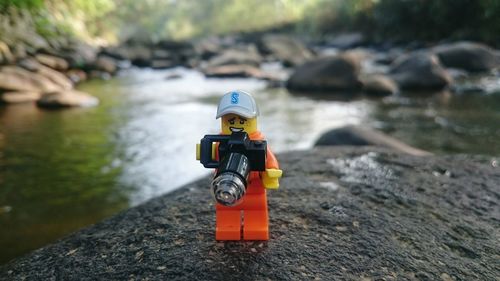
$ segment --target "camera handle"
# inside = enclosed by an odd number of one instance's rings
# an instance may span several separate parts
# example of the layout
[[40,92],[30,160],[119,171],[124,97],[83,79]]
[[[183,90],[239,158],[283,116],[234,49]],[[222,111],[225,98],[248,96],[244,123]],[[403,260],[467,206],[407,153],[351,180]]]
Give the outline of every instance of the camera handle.
[[218,168],[220,164],[220,162],[216,160],[212,159],[212,147],[213,143],[215,143],[220,142],[218,143],[226,142],[230,139],[230,135],[205,135],[203,139],[201,139],[200,144],[200,161],[206,169],[207,168]]

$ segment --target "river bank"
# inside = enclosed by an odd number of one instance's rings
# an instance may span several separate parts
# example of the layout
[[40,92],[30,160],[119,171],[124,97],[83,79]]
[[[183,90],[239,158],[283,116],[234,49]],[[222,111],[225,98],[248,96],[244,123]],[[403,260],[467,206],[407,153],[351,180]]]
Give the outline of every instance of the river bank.
[[277,155],[285,172],[280,189],[269,193],[271,228],[271,238],[269,242],[229,243],[217,243],[213,238],[214,218],[213,202],[207,189],[208,178],[191,183],[176,191],[149,201],[25,256],[0,267],[0,280],[46,279],[63,278],[84,280],[103,279],[131,279],[219,280],[228,278],[244,280],[267,279],[293,279],[344,280],[361,279],[448,280],[493,279],[500,274],[496,265],[498,203],[500,181],[497,158],[474,156],[438,156],[418,157],[378,148],[340,147],[291,152]]

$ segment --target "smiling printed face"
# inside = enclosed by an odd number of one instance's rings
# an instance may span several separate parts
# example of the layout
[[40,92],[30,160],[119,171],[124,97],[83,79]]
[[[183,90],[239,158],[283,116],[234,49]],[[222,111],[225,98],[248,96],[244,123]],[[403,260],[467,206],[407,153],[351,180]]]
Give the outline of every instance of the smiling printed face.
[[241,132],[243,131],[249,134],[253,133],[253,132],[257,131],[257,122],[256,118],[247,118],[234,114],[229,114],[222,116],[221,120],[222,134],[230,134],[233,132]]

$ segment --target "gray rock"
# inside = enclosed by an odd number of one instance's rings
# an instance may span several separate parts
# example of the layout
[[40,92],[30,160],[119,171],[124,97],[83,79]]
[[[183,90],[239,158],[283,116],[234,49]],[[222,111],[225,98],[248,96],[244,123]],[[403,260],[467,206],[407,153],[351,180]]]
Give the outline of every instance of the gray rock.
[[103,55],[99,55],[96,60],[94,64],[94,66],[95,70],[102,71],[110,74],[114,74],[117,70],[117,63],[113,58]]
[[320,138],[316,141],[315,146],[343,146],[347,145],[360,146],[377,146],[389,148],[404,153],[417,156],[423,156],[432,155],[429,152],[412,147],[398,140],[383,133],[361,126],[347,126],[339,128],[333,129],[321,135]]
[[437,57],[436,56],[426,52],[416,52],[401,56],[391,66],[390,73],[390,77],[398,84],[401,89],[410,90],[430,89],[435,90],[439,90],[449,85],[452,81],[451,77],[441,65]]
[[139,45],[135,46],[130,46],[128,47],[123,51],[126,58],[131,61],[131,63],[137,66],[142,67],[147,67],[151,65],[152,55],[152,50],[145,46]]
[[37,102],[37,106],[45,108],[54,108],[77,107],[88,107],[97,105],[99,101],[97,98],[86,93],[80,91],[72,90],[67,90],[65,91],[58,91],[43,95]]
[[385,76],[386,75],[374,74],[376,75],[361,76],[361,82],[363,86],[362,87],[364,93],[370,96],[387,96],[395,94],[399,92],[397,84],[389,77]]
[[487,71],[499,66],[500,64],[500,57],[496,54],[495,50],[484,44],[471,42],[458,42],[451,44],[441,45],[434,48],[433,51],[439,58],[442,64],[447,67],[463,69],[472,72]]
[[258,43],[259,50],[264,54],[269,54],[273,56],[277,59],[283,62],[284,65],[291,66],[295,66],[300,65],[310,60],[314,57],[311,51],[302,43],[298,40],[292,37],[284,35],[269,34],[263,36]]
[[251,45],[241,48],[235,48],[226,50],[222,52],[218,55],[209,60],[208,65],[212,67],[218,66],[229,65],[240,65],[259,66],[262,60],[262,59],[255,46]]
[[312,61],[306,63],[296,68],[290,77],[287,82],[287,89],[299,91],[326,91],[349,90],[357,90],[361,88],[361,83],[358,76],[359,76],[361,67],[360,64],[360,58],[354,54],[346,53],[337,56],[318,58]]
[[345,33],[339,34],[335,36],[331,39],[327,40],[326,44],[329,46],[342,49],[347,49],[354,48],[360,46],[365,43],[366,40],[362,33],[358,33],[354,32],[356,33]]
[[167,59],[153,59],[151,62],[151,67],[154,69],[166,69],[178,66],[180,65],[171,60]]
[[417,157],[373,147],[361,148],[336,147],[289,153],[278,155],[284,174],[279,191],[268,191],[271,239],[267,242],[214,242],[214,208],[208,188],[209,178],[203,179],[131,209],[0,267],[0,280],[272,280],[383,280],[428,278],[432,280],[495,280],[500,274],[498,263],[498,238],[500,171],[490,164],[491,158],[459,155],[455,156]]
[[204,69],[203,72],[207,77],[229,78],[248,77],[252,77],[259,78],[264,75],[262,71],[257,67],[251,65],[241,64],[235,64],[231,65],[211,66]]

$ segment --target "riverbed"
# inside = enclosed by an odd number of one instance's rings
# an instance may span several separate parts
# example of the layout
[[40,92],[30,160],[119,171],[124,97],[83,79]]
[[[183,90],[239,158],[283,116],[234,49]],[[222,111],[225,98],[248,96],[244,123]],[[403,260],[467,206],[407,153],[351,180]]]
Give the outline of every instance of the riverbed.
[[266,82],[253,79],[207,79],[199,72],[182,68],[163,70],[136,69],[132,68],[107,81],[96,80],[80,84],[80,89],[98,97],[101,101],[98,107],[60,110],[41,110],[32,105],[0,106],[0,263],[42,246],[80,228],[99,221],[129,207],[170,191],[209,173],[195,158],[195,144],[206,134],[218,134],[220,126],[215,116],[218,99],[224,93],[233,89],[246,90],[254,95],[260,108],[259,126],[275,152],[310,148],[321,134],[329,129],[347,125],[363,125],[378,129],[411,145],[437,154],[458,153],[500,155],[500,93],[482,93],[454,94],[450,92],[407,94],[379,99],[370,99],[359,96],[347,99],[345,95],[323,96],[289,93],[285,88],[268,88]]

